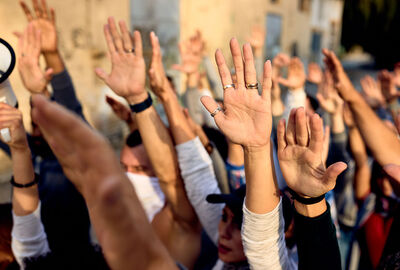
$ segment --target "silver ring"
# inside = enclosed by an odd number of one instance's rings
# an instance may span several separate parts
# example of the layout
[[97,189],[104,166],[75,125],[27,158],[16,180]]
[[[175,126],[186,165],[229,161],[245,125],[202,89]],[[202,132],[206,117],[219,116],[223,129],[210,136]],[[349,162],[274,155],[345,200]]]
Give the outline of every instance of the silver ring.
[[258,83],[250,84],[246,83],[246,88],[251,89],[258,89],[259,85]]
[[223,88],[223,90],[226,90],[227,88],[231,88],[229,87],[235,88],[235,84],[227,84],[229,85],[224,85]]
[[210,115],[212,116],[210,117],[213,117],[218,113],[223,110],[222,109],[222,108],[218,106]]
[[133,48],[131,49],[129,49],[125,52],[128,53],[134,53],[135,51],[135,49]]

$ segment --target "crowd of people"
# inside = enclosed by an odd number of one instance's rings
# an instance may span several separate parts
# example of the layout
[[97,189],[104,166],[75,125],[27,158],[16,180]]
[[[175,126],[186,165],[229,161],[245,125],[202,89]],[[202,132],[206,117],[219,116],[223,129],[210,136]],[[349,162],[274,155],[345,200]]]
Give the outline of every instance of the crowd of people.
[[[116,94],[126,100],[126,105],[110,96],[105,97],[112,110],[130,130],[118,159],[109,142],[86,121],[72,81],[59,50],[54,10],[48,8],[45,0],[32,0],[33,9],[20,2],[29,23],[23,33],[18,33],[18,69],[24,86],[31,94],[32,133],[25,132],[21,111],[5,103],[0,103],[0,128],[10,128],[11,140],[0,145],[12,161],[13,203],[0,206],[0,269],[7,269],[233,269],[400,269],[400,115],[399,110],[400,64],[392,71],[380,71],[376,80],[369,75],[361,80],[362,91],[357,91],[333,51],[323,49],[325,67],[310,63],[306,72],[301,59],[280,53],[265,62],[263,56],[264,32],[256,27],[249,36],[249,42],[241,46],[236,38],[229,40],[233,69],[229,68],[222,51],[217,49],[215,56],[218,73],[206,52],[206,42],[200,31],[179,45],[181,62],[171,67],[182,73],[186,81],[184,94],[177,93],[173,80],[164,69],[159,39],[153,31],[149,37],[152,51],[150,67],[146,72],[141,33],[135,30],[132,35],[124,21],[117,23],[111,16],[103,27],[112,69],[109,73],[97,68],[95,73]],[[46,69],[40,67],[40,56],[45,58]],[[307,89],[317,88],[316,95]]]

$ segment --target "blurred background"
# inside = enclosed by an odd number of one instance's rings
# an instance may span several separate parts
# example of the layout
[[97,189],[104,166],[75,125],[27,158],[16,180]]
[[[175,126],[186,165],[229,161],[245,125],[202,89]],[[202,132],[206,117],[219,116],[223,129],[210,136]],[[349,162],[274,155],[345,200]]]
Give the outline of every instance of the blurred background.
[[[400,35],[397,33],[400,25],[400,2],[396,0],[62,0],[48,0],[48,6],[55,8],[61,51],[74,82],[78,96],[83,104],[86,117],[90,123],[108,137],[116,149],[126,133],[122,124],[114,117],[104,99],[105,94],[111,94],[110,90],[95,76],[94,67],[110,68],[103,33],[103,26],[108,16],[129,22],[131,29],[140,30],[144,38],[147,60],[151,54],[148,36],[151,30],[159,36],[163,51],[164,60],[167,70],[171,65],[179,62],[178,43],[194,34],[199,29],[207,43],[207,52],[211,58],[216,49],[221,48],[227,56],[229,39],[234,36],[242,43],[246,42],[254,25],[265,30],[264,58],[271,58],[279,52],[284,52],[294,56],[299,56],[306,64],[312,61],[322,64],[321,48],[329,48],[339,54],[357,86],[359,79],[366,73],[374,74],[376,68],[385,68],[392,69],[395,62],[400,61]],[[26,20],[17,0],[0,0],[0,37],[6,40],[16,49],[17,39],[12,31],[22,31],[26,24]],[[30,119],[29,94],[23,87],[16,69],[11,76],[11,81],[24,114],[24,120],[27,130],[30,130]],[[9,161],[0,153],[0,173],[3,182],[8,181],[11,174]],[[179,86],[179,72],[168,71]]]

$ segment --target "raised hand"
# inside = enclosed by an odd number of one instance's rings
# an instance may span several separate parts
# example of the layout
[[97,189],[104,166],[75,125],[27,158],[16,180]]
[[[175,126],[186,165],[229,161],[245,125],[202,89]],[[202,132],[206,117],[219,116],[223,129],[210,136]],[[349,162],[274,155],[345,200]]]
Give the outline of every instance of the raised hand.
[[375,108],[386,105],[386,102],[384,96],[383,96],[379,85],[378,84],[371,76],[367,75],[360,80],[363,92],[363,94],[364,98],[369,105],[373,108]]
[[316,96],[323,110],[330,114],[342,114],[343,105],[344,103],[343,101],[334,89],[333,81],[332,76],[329,71],[325,71],[323,75],[323,79],[319,86],[318,92]]
[[322,158],[324,136],[322,119],[315,113],[310,121],[310,130],[308,130],[305,111],[302,107],[291,111],[287,128],[285,130],[285,120],[283,119],[279,122],[277,133],[279,163],[284,177],[289,187],[301,196],[316,197],[326,193],[334,188],[337,176],[347,168],[346,164],[342,162],[335,163],[326,169]]
[[202,34],[200,30],[197,30],[194,36],[191,37],[189,41],[190,47],[192,52],[196,55],[201,56],[205,55],[206,45],[206,44],[202,36]]
[[287,78],[279,77],[278,80],[279,83],[293,90],[304,87],[304,86],[306,79],[306,75],[304,69],[304,67],[302,61],[298,58],[296,57],[291,59],[289,64],[288,71],[288,76]]
[[35,15],[33,15],[24,1],[21,1],[20,4],[29,22],[33,23],[36,28],[40,30],[41,34],[41,45],[40,49],[42,53],[52,53],[57,52],[57,33],[55,23],[55,12],[52,7],[49,11],[45,0],[37,0],[32,0]]
[[395,83],[395,77],[389,71],[385,70],[382,71],[378,73],[378,80],[379,80],[382,93],[387,103],[388,102],[389,103],[397,99],[400,95],[398,91],[397,90]]
[[8,128],[10,131],[11,141],[6,142],[12,149],[21,150],[28,149],[28,144],[25,130],[23,124],[22,118],[22,114],[20,111],[9,105],[1,102],[0,105],[0,129]]
[[324,61],[326,65],[326,67],[332,75],[334,84],[335,87],[344,101],[351,101],[357,96],[357,91],[354,87],[352,83],[345,72],[341,63],[337,57],[334,52],[323,48],[323,53],[325,57]]
[[262,52],[265,40],[265,31],[259,26],[253,26],[252,29],[251,35],[247,40],[250,44],[251,45],[254,52],[254,55],[257,57],[262,57]]
[[152,90],[162,101],[164,96],[170,88],[169,86],[169,82],[165,74],[165,73],[162,61],[162,56],[158,37],[152,31],[150,34],[150,39],[152,47],[152,59],[149,71],[150,83]]
[[188,42],[182,43],[179,44],[179,48],[181,59],[181,64],[175,64],[171,67],[174,69],[184,73],[188,75],[198,72],[199,66],[201,62],[202,58],[202,55],[200,55],[195,51],[191,48],[190,43],[191,45],[190,40]]
[[24,85],[31,93],[43,93],[47,92],[46,87],[52,76],[53,70],[49,69],[45,72],[42,71],[39,65],[40,52],[41,44],[41,34],[40,30],[36,29],[33,23],[29,23],[28,27],[24,31],[23,35],[20,36],[18,44],[19,51],[19,55],[18,66],[20,75]]
[[252,50],[250,44],[243,45],[243,57],[237,40],[233,38],[230,43],[231,52],[236,72],[237,82],[234,87],[227,87],[233,83],[230,71],[220,50],[216,50],[216,60],[222,83],[225,87],[224,94],[224,111],[218,111],[218,104],[210,97],[202,97],[201,101],[206,108],[211,113],[216,113],[214,118],[217,125],[229,140],[244,147],[255,147],[264,146],[269,144],[272,125],[271,104],[270,98],[272,82],[271,78],[272,74],[271,61],[267,61],[264,66],[263,89],[261,96],[258,93],[257,89],[250,89],[246,88],[246,84],[255,84],[257,81]]
[[130,109],[126,106],[117,100],[109,96],[106,96],[106,101],[109,105],[113,111],[116,116],[120,119],[125,122],[130,126],[134,124],[134,121],[132,113]]
[[323,78],[323,73],[320,66],[316,63],[310,63],[308,66],[308,75],[307,80],[312,83],[319,85],[322,82]]
[[145,100],[148,94],[145,90],[145,78],[146,80],[145,63],[142,51],[142,40],[139,32],[135,31],[133,35],[133,42],[125,22],[121,21],[119,24],[121,35],[118,31],[114,18],[110,17],[107,24],[104,27],[104,32],[107,43],[112,65],[112,69],[110,74],[107,74],[103,69],[99,68],[95,70],[98,77],[102,79],[116,94],[125,98],[131,104],[139,103]]

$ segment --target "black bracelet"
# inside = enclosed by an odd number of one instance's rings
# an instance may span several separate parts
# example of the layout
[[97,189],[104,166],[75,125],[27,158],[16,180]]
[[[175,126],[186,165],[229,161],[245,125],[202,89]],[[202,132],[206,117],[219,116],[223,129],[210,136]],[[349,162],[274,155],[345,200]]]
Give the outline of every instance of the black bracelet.
[[39,177],[36,173],[33,181],[26,184],[20,184],[15,182],[14,177],[13,175],[10,181],[11,185],[18,188],[27,188],[32,186],[36,184],[38,184],[39,180]]
[[150,93],[148,93],[148,98],[144,101],[140,103],[133,105],[129,105],[132,112],[137,113],[139,113],[143,111],[152,106],[152,99]]
[[307,205],[309,205],[317,203],[321,201],[325,198],[325,194],[321,195],[321,196],[309,198],[305,198],[299,195],[294,191],[292,189],[288,188],[288,190],[290,193],[292,197],[292,199],[297,201],[300,203]]

